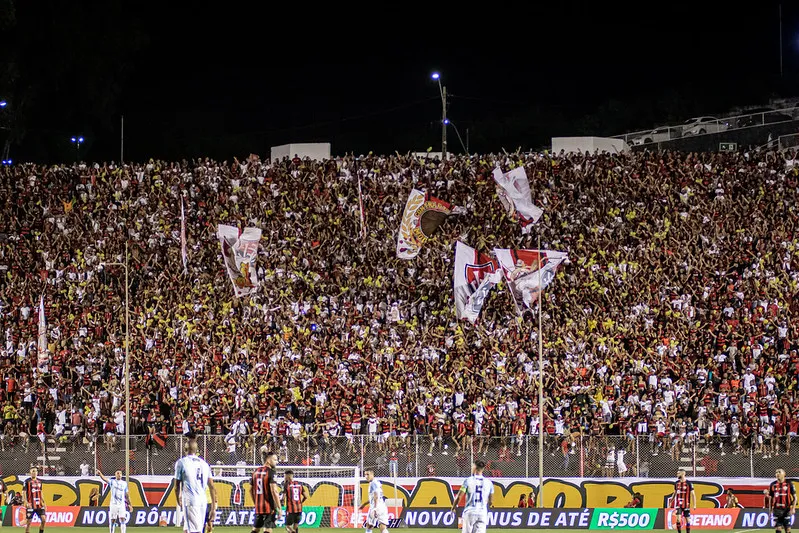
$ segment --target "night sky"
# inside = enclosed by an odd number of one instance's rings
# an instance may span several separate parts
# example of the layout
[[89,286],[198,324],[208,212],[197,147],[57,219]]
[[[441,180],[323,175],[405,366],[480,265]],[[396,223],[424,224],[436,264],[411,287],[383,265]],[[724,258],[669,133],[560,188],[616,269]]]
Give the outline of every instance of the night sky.
[[[737,105],[762,104],[772,95],[794,95],[799,66],[799,7],[783,6],[784,79],[779,78],[779,4],[762,1],[743,10],[730,3],[692,3],[689,7],[648,3],[591,3],[592,8],[570,6],[521,9],[461,3],[443,12],[424,6],[374,4],[358,11],[340,7],[319,12],[311,3],[245,8],[241,2],[117,2],[0,0],[0,20],[7,20],[9,5],[15,5],[13,23],[2,29],[0,94],[18,109],[9,121],[16,137],[12,150],[17,159],[57,160],[75,156],[68,136],[81,133],[88,139],[81,156],[94,161],[119,158],[119,116],[125,115],[126,159],[246,156],[251,150],[266,155],[271,144],[329,140],[335,153],[350,152],[439,149],[441,103],[430,72],[439,71],[451,95],[449,115],[464,137],[469,128],[473,151],[533,146],[556,134],[583,133],[614,134],[613,128],[651,127],[661,120],[683,118],[682,113],[722,113]],[[450,148],[460,147],[451,131]]]

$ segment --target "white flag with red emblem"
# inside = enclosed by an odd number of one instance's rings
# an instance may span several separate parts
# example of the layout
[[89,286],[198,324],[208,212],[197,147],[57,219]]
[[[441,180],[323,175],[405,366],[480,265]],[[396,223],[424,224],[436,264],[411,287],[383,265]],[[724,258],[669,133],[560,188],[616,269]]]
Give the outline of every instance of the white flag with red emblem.
[[498,167],[493,171],[493,176],[497,184],[497,193],[509,216],[519,222],[522,227],[522,233],[527,234],[531,231],[532,227],[542,216],[543,211],[532,202],[529,181],[524,167],[520,166],[506,173]]
[[502,272],[497,263],[488,256],[481,253],[459,241],[456,244],[453,280],[457,319],[468,319],[474,325],[491,289],[501,280]]
[[542,290],[548,286],[554,279],[560,265],[569,258],[565,252],[546,250],[532,250],[494,249],[496,258],[503,271],[511,293],[520,313],[526,308],[532,308]]

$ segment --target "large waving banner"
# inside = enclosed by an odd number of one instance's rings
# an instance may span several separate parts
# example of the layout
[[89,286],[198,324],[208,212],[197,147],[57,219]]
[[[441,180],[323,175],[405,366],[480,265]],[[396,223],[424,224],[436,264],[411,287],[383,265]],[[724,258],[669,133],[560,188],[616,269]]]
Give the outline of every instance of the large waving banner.
[[532,227],[542,216],[543,211],[532,203],[529,181],[524,167],[518,167],[504,174],[498,166],[493,172],[493,176],[497,184],[497,193],[509,216],[513,219],[517,219],[522,227],[522,233],[527,234],[531,231]]
[[544,250],[527,250],[495,249],[496,258],[503,270],[514,300],[520,313],[523,312],[524,307],[531,308],[536,301],[541,290],[547,287],[554,280],[558,267],[569,256],[563,252]]
[[457,318],[460,320],[465,318],[474,324],[490,291],[501,279],[501,270],[498,264],[487,255],[479,253],[474,249],[459,241],[456,245],[453,280],[455,301]]
[[443,223],[452,211],[452,207],[449,203],[434,197],[427,197],[424,192],[414,189],[410,193],[406,203],[398,235],[397,248],[397,258],[409,260],[417,256],[423,244],[430,238],[437,227]]
[[255,264],[261,233],[261,229],[246,227],[239,237],[239,231],[236,227],[224,225],[218,225],[218,235],[221,245],[224,264],[233,285],[235,296],[240,297],[255,293],[260,286],[257,278]]

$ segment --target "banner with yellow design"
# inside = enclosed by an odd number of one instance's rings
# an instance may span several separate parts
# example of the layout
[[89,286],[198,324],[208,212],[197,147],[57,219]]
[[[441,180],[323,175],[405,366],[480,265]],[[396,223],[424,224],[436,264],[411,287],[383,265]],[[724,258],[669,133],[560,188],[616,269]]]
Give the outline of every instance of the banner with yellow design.
[[453,210],[450,204],[437,198],[427,196],[425,192],[414,189],[409,193],[398,234],[397,249],[397,258],[409,260],[417,256],[422,246],[432,235],[437,227],[443,223]]

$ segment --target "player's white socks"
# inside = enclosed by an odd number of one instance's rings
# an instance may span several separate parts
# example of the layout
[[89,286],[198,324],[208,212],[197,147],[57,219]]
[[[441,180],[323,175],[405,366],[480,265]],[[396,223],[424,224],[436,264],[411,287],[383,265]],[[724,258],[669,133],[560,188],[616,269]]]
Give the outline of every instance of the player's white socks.
[[121,533],[126,533],[126,524],[122,523],[120,526]]
[[110,533],[114,533],[116,526],[116,525],[115,521],[111,521],[109,525],[109,529]]

